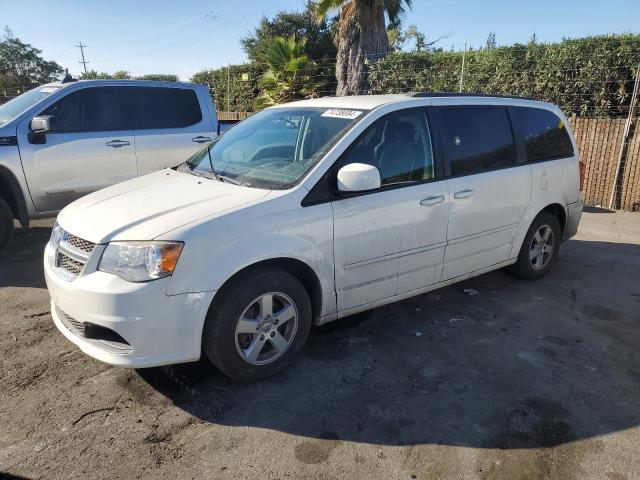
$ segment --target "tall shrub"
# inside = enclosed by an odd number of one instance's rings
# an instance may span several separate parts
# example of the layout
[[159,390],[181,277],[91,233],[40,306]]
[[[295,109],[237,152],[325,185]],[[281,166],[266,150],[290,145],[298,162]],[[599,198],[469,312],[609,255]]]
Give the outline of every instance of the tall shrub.
[[[626,116],[637,66],[640,61],[640,35],[625,35],[597,36],[572,40],[566,39],[558,43],[530,43],[487,49],[466,51],[463,92],[496,93],[528,96],[557,104],[568,114],[603,116]],[[395,53],[372,65],[369,74],[369,93],[396,93],[414,91],[434,91],[457,92],[459,88],[463,53],[458,51]]]
[[227,66],[216,69],[206,70],[197,73],[191,78],[191,82],[208,85],[213,100],[218,110],[223,111],[248,112],[253,111],[254,100],[259,94],[258,82],[266,68],[259,64],[252,63]]

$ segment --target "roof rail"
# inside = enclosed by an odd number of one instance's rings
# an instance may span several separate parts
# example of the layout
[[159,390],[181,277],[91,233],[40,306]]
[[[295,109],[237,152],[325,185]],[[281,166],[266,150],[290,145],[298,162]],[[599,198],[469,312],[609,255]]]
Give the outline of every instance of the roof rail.
[[534,98],[521,96],[498,94],[475,93],[463,92],[465,93],[443,92],[411,92],[407,95],[417,98],[434,97],[436,98],[441,97],[479,97],[502,98],[506,98],[526,100],[535,100]]

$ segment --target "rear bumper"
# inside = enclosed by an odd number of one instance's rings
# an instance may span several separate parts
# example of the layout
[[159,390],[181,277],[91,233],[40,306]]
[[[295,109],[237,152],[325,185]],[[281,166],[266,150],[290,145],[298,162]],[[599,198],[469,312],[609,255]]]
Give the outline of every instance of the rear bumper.
[[584,205],[584,202],[581,195],[580,201],[567,205],[567,217],[566,226],[564,231],[563,240],[567,240],[575,235],[577,232],[583,209]]
[[[65,337],[80,348],[85,353],[103,362],[120,367],[142,368],[197,360],[200,356],[202,327],[214,292],[206,292],[168,296],[165,292],[170,278],[144,283],[131,283],[111,274],[98,271],[84,272],[72,281],[63,280],[51,267],[50,257],[53,249],[49,244],[45,251],[44,269],[46,282],[51,298],[51,315],[56,326]],[[116,333],[123,341],[114,341],[109,338],[87,338],[85,325],[102,327]]]

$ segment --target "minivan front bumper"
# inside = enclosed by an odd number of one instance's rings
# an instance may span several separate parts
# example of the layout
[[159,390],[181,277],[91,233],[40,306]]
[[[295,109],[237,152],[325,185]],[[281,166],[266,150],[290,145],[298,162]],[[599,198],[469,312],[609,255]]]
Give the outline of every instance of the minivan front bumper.
[[142,368],[198,360],[201,352],[201,333],[208,308],[215,292],[188,293],[179,295],[165,295],[170,277],[143,283],[131,283],[115,275],[95,270],[82,273],[70,281],[63,279],[54,269],[52,259],[56,249],[49,243],[45,250],[44,266],[46,283],[51,297],[51,313],[54,323],[64,336],[76,345],[85,353],[103,362],[120,367]]

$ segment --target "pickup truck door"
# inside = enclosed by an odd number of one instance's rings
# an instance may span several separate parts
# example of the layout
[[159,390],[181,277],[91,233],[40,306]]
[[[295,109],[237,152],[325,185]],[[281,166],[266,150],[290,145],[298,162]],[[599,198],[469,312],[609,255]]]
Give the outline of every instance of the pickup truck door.
[[157,87],[151,86],[132,89],[134,95],[136,108],[135,137],[135,148],[139,175],[178,165],[183,162],[215,137],[214,122],[204,101],[192,87]]
[[34,143],[30,136],[30,122],[34,115],[29,116],[19,124],[17,130],[19,150],[29,190],[38,212],[57,211],[72,201],[91,192],[136,176],[137,172],[133,128],[127,112],[125,87],[96,87],[92,86],[74,90],[43,110],[37,115],[51,115],[52,131],[44,134],[44,143]]

